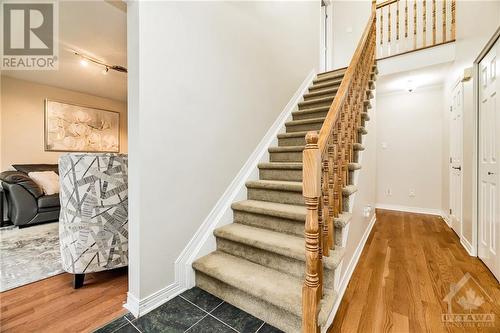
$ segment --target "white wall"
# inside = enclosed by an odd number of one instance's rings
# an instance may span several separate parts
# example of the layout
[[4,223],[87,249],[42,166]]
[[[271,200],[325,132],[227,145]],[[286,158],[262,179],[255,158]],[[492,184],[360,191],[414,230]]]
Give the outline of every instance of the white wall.
[[371,0],[348,1],[346,0],[332,0],[333,9],[332,30],[333,41],[332,50],[332,61],[333,69],[347,67],[358,44],[370,17],[371,13]]
[[1,171],[9,169],[12,164],[51,163],[57,163],[61,152],[45,152],[44,147],[44,102],[45,98],[71,103],[112,110],[120,112],[120,151],[127,153],[127,104],[119,101],[46,85],[5,76],[1,76],[1,98],[0,149]]
[[[416,209],[438,212],[441,208],[441,188],[442,178],[441,169],[442,141],[443,95],[441,86],[424,88],[420,88],[411,93],[405,91],[379,95],[377,101],[377,204],[388,208],[409,207]],[[410,189],[414,189],[415,197],[409,196]],[[391,195],[387,194],[387,189],[391,189]]]
[[318,66],[319,54],[319,2],[128,2],[129,89],[130,243],[129,298],[142,300],[174,283],[174,262],[287,102],[311,69]]

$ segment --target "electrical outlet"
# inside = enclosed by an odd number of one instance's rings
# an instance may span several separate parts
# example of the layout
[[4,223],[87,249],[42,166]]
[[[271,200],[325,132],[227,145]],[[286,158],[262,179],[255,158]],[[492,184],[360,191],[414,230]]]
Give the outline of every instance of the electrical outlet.
[[392,189],[391,188],[387,188],[386,191],[386,196],[392,196]]
[[415,191],[415,189],[411,188],[409,190],[409,197],[414,197],[416,196]]
[[370,205],[368,205],[364,207],[363,213],[364,217],[369,217],[371,212],[372,208]]

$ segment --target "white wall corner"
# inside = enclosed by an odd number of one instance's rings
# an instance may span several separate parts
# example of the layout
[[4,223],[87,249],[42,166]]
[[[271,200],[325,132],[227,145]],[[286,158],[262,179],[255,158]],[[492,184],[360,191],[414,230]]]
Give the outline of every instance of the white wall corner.
[[192,288],[195,284],[195,275],[191,265],[195,260],[215,250],[216,246],[215,240],[213,232],[216,228],[232,222],[232,215],[231,204],[239,199],[244,200],[246,197],[246,190],[245,183],[249,180],[258,179],[258,172],[257,165],[268,160],[268,147],[275,143],[277,134],[283,130],[285,122],[291,118],[291,114],[295,109],[310,85],[316,74],[316,70],[313,68],[267,132],[256,148],[213,208],[175,262],[175,283],[184,289]]
[[353,273],[356,266],[360,258],[363,249],[374,225],[376,221],[376,214],[374,213],[350,261],[343,276],[340,280],[337,297],[332,310],[325,325],[322,327],[321,332],[326,333],[328,329],[332,324],[343,297]]

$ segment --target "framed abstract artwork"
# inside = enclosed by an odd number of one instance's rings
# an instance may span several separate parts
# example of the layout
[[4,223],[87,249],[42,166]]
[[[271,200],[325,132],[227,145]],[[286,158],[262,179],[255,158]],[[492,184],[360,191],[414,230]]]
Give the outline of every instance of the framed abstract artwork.
[[120,121],[118,112],[62,102],[46,99],[45,102],[45,127],[44,131],[45,151],[74,152],[119,152],[120,144]]

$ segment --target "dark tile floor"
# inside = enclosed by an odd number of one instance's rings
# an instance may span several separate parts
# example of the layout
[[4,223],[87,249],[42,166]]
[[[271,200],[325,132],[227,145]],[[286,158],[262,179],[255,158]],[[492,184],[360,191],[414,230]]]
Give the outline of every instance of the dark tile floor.
[[220,299],[201,289],[195,287],[188,290],[140,318],[136,319],[129,313],[109,323],[105,326],[95,331],[97,333],[158,333],[162,332],[217,333],[232,333],[236,332],[245,333],[277,333],[281,331]]

